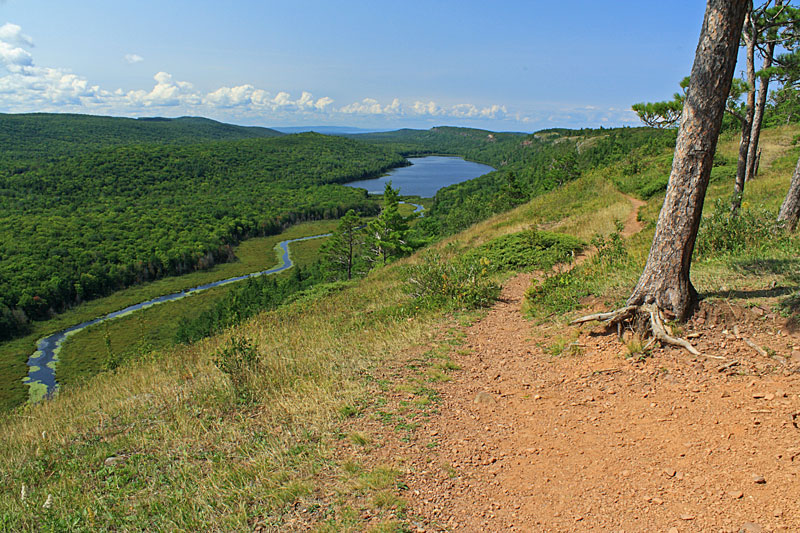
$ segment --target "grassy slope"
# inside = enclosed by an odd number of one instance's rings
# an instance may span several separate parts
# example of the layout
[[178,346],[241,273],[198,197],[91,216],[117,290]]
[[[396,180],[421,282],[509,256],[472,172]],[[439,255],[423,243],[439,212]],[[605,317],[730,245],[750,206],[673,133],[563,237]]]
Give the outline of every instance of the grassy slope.
[[[230,291],[232,284],[199,293],[178,301],[151,307],[122,318],[93,326],[71,337],[65,342],[59,355],[57,374],[61,386],[71,386],[104,370],[109,348],[115,357],[123,361],[148,352],[168,348],[173,344],[181,319],[193,317],[210,308]],[[319,247],[325,242],[323,238],[294,243],[290,247],[291,256],[296,265],[307,266],[315,261]],[[262,247],[265,254],[259,254],[264,262],[252,268],[251,272],[267,268],[275,253],[268,243],[246,241],[248,252]],[[313,224],[312,232],[325,231],[324,227],[329,226],[328,231],[335,227],[336,221],[329,221],[329,224]],[[274,241],[275,239],[259,238],[251,241]],[[241,262],[246,263],[247,254],[241,253]],[[283,276],[290,275],[288,271],[276,275]],[[109,339],[109,346],[104,342],[107,334]]]
[[[158,352],[138,360],[114,374],[107,373],[44,404],[19,410],[0,427],[0,523],[10,529],[109,529],[144,530],[155,526],[181,530],[250,528],[257,522],[280,530],[297,501],[323,524],[322,530],[360,530],[358,505],[383,518],[383,531],[398,530],[405,519],[394,469],[382,467],[374,468],[335,457],[334,452],[346,440],[358,446],[368,442],[368,436],[344,433],[342,416],[365,416],[397,424],[398,431],[414,431],[414,417],[430,415],[436,408],[436,398],[425,391],[425,379],[446,379],[447,364],[412,383],[390,383],[373,379],[374,369],[407,353],[437,350],[433,335],[449,323],[449,318],[435,313],[405,314],[399,306],[408,299],[402,289],[402,264],[419,260],[415,257],[375,272],[361,283],[339,285],[325,293],[260,316],[224,334],[192,346]],[[597,171],[514,210],[473,227],[437,246],[451,249],[470,248],[489,239],[537,223],[585,238],[598,231],[608,233],[627,213],[628,200],[608,182],[615,176]],[[211,362],[232,337],[248,339],[262,356],[262,366],[247,376],[260,399],[257,405],[236,404],[228,381]],[[627,244],[632,260],[594,288],[612,303],[629,291],[639,272],[652,235],[652,226]],[[748,186],[747,202],[756,203],[782,197],[788,183],[787,162],[797,155],[795,150]],[[408,393],[409,402],[404,413],[387,413],[382,406],[387,390]],[[731,262],[720,261],[712,280],[738,279],[742,274],[731,267]],[[694,277],[702,292],[712,283],[704,278],[712,266],[704,262],[695,266]],[[651,222],[662,200],[655,196],[641,214]],[[321,494],[331,494],[334,506],[319,510],[314,503]],[[727,196],[730,184],[711,187],[709,200]],[[764,143],[777,146],[781,131],[767,131]],[[561,332],[565,316],[547,318]],[[48,494],[53,494],[52,510],[41,508]],[[112,455],[121,458],[111,466],[103,461]],[[20,501],[21,485],[27,486],[27,500]],[[762,278],[750,276],[748,283],[763,283]]]
[[[303,223],[293,226],[279,235],[247,240],[238,245],[235,251],[238,261],[218,264],[210,269],[162,279],[128,288],[105,297],[89,301],[45,322],[32,322],[33,332],[27,336],[0,344],[0,411],[19,404],[27,398],[27,388],[21,381],[27,373],[26,359],[35,349],[35,344],[38,339],[68,327],[158,296],[172,293],[214,281],[242,275],[269,268],[276,263],[273,249],[277,242],[287,239],[330,232],[337,222],[328,220]],[[136,320],[134,316],[127,320]]]
[[[110,348],[115,357],[123,361],[155,349],[164,349],[173,345],[179,322],[184,318],[190,318],[212,307],[216,301],[224,297],[233,285],[212,289],[183,300],[150,308],[120,319],[91,327],[69,338],[64,344],[60,353],[58,380],[65,387],[88,378],[103,370]],[[247,240],[237,247],[236,252],[238,260],[233,274],[227,274],[228,270],[220,269],[215,280],[241,275],[234,272],[248,273],[270,268],[275,254],[274,247],[279,240],[329,233],[336,228],[338,221],[328,220],[303,223],[293,227],[280,235]],[[307,267],[317,259],[319,249],[326,239],[322,238],[290,244],[290,253],[294,264]],[[399,211],[404,215],[410,215],[414,208],[403,204]],[[105,338],[108,334],[110,346],[106,345]],[[277,275],[290,275],[288,271]]]

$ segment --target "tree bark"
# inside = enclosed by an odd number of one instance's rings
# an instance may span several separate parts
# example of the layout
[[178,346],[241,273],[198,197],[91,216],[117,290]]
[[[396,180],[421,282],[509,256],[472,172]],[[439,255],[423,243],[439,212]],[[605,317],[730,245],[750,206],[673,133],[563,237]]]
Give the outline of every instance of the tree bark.
[[749,6],[748,12],[745,17],[743,36],[746,48],[746,58],[747,80],[749,87],[746,104],[745,116],[742,122],[742,128],[733,197],[731,203],[731,209],[734,213],[740,208],[746,179],[747,163],[751,131],[754,116],[755,98],[755,68],[754,64],[756,35],[755,22],[751,14],[752,6]]
[[[752,123],[748,150],[747,165],[747,169],[745,177],[745,181],[755,178],[757,152],[761,128],[765,106],[768,94],[769,76],[759,76],[758,98]],[[776,45],[774,40],[770,39],[764,52],[764,58],[762,66],[762,70],[769,69],[772,65],[775,47]],[[779,0],[775,5],[780,6],[783,2]]]
[[796,229],[798,221],[800,217],[800,158],[798,162],[792,177],[789,189],[780,209],[778,217],[778,220],[784,222],[787,230],[792,232]]
[[714,154],[733,74],[744,17],[749,0],[708,0],[704,19],[678,135],[673,165],[663,206],[661,210],[646,266],[629,300],[628,305],[654,304],[659,309],[673,314],[680,320],[686,319],[694,308],[697,300],[697,294],[689,279],[690,262],[700,221],[704,199],[712,167]]

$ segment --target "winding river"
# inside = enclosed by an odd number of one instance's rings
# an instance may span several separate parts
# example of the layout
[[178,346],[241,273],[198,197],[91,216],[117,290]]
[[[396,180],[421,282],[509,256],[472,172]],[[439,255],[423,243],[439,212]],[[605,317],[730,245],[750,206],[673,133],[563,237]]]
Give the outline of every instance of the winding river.
[[[73,326],[37,341],[37,349],[28,359],[29,373],[24,379],[29,388],[30,401],[38,401],[55,393],[58,388],[55,371],[61,346],[66,338],[90,326],[127,315],[154,305],[181,299],[198,292],[259,276],[275,274],[286,270],[294,266],[289,251],[290,243],[325,237],[331,235],[328,233],[281,241],[275,247],[280,263],[271,269],[221,280],[152,299]],[[429,156],[421,158],[410,158],[411,166],[394,169],[384,177],[347,183],[347,186],[364,188],[371,193],[383,194],[385,183],[391,181],[393,187],[400,188],[400,195],[431,197],[441,188],[477,177],[492,171],[493,167],[463,160],[458,157]],[[423,207],[416,204],[409,204],[415,206],[415,213],[422,211]]]
[[[55,370],[61,346],[67,337],[93,325],[124,316],[151,306],[184,298],[192,294],[255,277],[279,273],[289,269],[294,265],[290,255],[289,244],[319,238],[328,237],[331,233],[327,233],[280,241],[274,248],[278,256],[279,264],[271,269],[221,280],[151,299],[76,325],[41,339],[37,342],[37,350],[28,358],[29,373],[23,380],[29,387],[29,399],[35,402],[55,393],[58,387]],[[421,212],[424,206],[408,203],[415,206],[415,213]]]

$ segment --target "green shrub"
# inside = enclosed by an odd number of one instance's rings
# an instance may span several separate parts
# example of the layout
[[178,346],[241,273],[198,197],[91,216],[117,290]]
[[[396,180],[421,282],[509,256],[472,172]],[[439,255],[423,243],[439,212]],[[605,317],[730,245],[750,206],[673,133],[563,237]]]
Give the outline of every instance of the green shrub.
[[479,261],[482,257],[488,261],[487,267],[490,271],[499,272],[513,270],[547,270],[559,263],[568,263],[572,261],[575,253],[581,250],[584,245],[582,241],[572,236],[530,229],[525,231],[503,236],[492,240],[466,253],[463,260],[468,261]]
[[500,286],[489,278],[489,261],[483,257],[478,260],[464,258],[447,260],[439,252],[427,252],[420,264],[409,267],[407,286],[410,293],[417,301],[427,307],[451,309],[472,309],[489,306],[499,296]]
[[616,231],[606,237],[598,233],[592,238],[592,244],[597,250],[593,261],[596,265],[604,267],[610,267],[618,264],[629,257],[625,248],[621,233],[624,227],[621,221],[615,220]]
[[591,259],[582,265],[571,270],[548,277],[541,281],[535,280],[526,292],[523,307],[524,312],[530,316],[540,318],[547,316],[564,314],[580,307],[582,298],[602,292],[615,273],[630,267],[633,262],[621,236],[622,224],[616,221],[617,230],[607,236],[597,235],[591,240],[597,251]]
[[255,400],[253,389],[250,385],[258,366],[259,356],[257,348],[247,339],[243,337],[234,337],[227,346],[215,353],[213,360],[215,366],[221,371],[228,376],[238,400],[244,403],[249,403]]
[[553,314],[559,314],[574,310],[580,306],[580,299],[592,294],[591,285],[581,268],[581,271],[572,270],[549,277],[541,281],[535,280],[526,292],[525,297],[525,311],[535,317],[541,317]]
[[703,218],[696,245],[697,258],[707,258],[719,255],[732,255],[786,246],[790,240],[777,221],[775,215],[766,209],[742,207],[735,214],[731,212],[728,202],[719,199],[715,203],[713,215]]

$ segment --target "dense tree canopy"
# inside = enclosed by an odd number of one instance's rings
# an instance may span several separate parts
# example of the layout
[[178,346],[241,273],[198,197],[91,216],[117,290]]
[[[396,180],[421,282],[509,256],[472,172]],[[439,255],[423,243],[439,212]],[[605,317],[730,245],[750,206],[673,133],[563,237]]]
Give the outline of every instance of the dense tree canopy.
[[[0,316],[5,320],[43,319],[71,305],[138,282],[207,267],[232,258],[231,245],[248,236],[272,234],[299,220],[338,217],[351,209],[370,214],[379,208],[362,190],[343,187],[335,184],[376,175],[405,162],[398,153],[345,139],[314,134],[303,134],[273,138],[186,145],[139,145],[108,148],[38,165],[23,172],[0,172]],[[12,328],[3,328],[5,337],[11,336]]]

